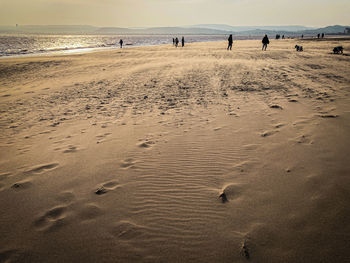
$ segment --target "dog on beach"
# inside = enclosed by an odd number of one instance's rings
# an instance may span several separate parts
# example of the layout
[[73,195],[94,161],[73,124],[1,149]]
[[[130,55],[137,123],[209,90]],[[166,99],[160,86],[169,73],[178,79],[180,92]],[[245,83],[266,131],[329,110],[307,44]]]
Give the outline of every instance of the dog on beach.
[[300,51],[299,52],[303,51],[303,47],[298,45],[295,45],[295,47],[296,51]]
[[341,46],[337,46],[339,47],[335,47],[333,50],[334,55],[335,54],[339,54],[339,53],[343,54],[343,47]]

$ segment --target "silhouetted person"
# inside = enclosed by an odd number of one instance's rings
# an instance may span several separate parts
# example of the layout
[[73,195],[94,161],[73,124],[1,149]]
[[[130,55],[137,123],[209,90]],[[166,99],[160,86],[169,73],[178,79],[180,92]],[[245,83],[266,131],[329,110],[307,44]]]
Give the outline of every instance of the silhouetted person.
[[318,33],[317,38],[320,38],[320,34],[319,35]]
[[262,45],[263,43],[262,50],[265,50],[266,51],[268,43],[269,45],[269,40],[267,35],[265,34],[264,38],[262,40]]
[[173,38],[173,45],[175,45],[175,38]]
[[177,37],[175,39],[175,46],[178,47],[179,41]]
[[228,39],[228,45],[227,50],[232,50],[232,46],[233,42],[232,34],[231,34]]
[[302,40],[304,37],[303,33],[301,36]]
[[123,40],[121,39],[120,38],[119,45],[120,43],[120,48],[122,48],[123,44]]
[[184,47],[185,41],[183,36],[181,42],[182,43],[182,47]]
[[321,36],[323,39],[325,35],[323,32]]
[[286,36],[282,35],[282,39],[285,39],[285,37]]

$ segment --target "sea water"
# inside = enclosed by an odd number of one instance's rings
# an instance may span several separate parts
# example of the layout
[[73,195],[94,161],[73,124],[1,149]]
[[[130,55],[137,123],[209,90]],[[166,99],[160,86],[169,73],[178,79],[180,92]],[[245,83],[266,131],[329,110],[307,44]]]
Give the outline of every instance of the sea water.
[[[119,47],[119,40],[123,38],[124,46],[122,47],[146,46],[168,44],[172,44],[172,39],[178,37],[180,41],[182,36],[164,35],[49,35],[27,34],[0,34],[0,57],[36,54],[69,53],[76,52],[80,52],[103,49],[110,49]],[[186,43],[214,41],[220,41],[227,40],[228,36],[224,35],[184,35]],[[249,37],[234,37],[237,39],[246,39]]]

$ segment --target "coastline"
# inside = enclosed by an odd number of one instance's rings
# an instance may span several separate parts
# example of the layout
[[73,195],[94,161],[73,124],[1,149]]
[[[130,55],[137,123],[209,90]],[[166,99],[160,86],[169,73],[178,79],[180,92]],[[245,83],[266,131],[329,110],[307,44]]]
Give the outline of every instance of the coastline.
[[[109,44],[109,46],[91,47],[64,48],[62,48],[55,50],[47,50],[37,51],[33,53],[4,55],[0,56],[0,59],[30,57],[53,56],[75,54],[81,54],[93,52],[100,52],[111,50],[116,50],[120,48],[118,44],[113,45]],[[294,36],[291,38],[282,39],[277,41],[293,40],[300,41],[333,41],[337,40],[342,41],[348,41],[350,38],[350,36],[345,36],[335,35],[322,39],[317,39],[317,37],[313,37],[307,36],[302,39]],[[135,45],[131,44],[127,44],[122,47],[124,48],[134,48],[141,47],[158,46],[171,45],[171,43],[155,44],[137,44]],[[243,41],[260,40],[260,36],[235,36],[233,41]],[[199,40],[187,43],[186,41],[186,45],[195,43],[216,42],[222,42],[226,36],[223,36],[223,40]],[[173,37],[169,35],[169,40]],[[197,36],[203,36],[202,34]]]
[[[39,42],[42,41],[43,48],[47,43],[47,39],[35,39],[36,37],[41,38],[45,37],[54,39],[48,42],[58,42],[67,37],[72,37],[72,40],[61,44],[61,47],[56,46],[48,49],[32,50],[28,51],[26,46],[23,46],[22,49],[17,51],[19,53],[8,54],[0,56],[0,58],[6,57],[39,56],[54,55],[74,53],[85,53],[119,48],[118,36],[108,35],[107,36],[101,35],[87,35],[81,36],[82,39],[89,38],[91,42],[96,41],[96,46],[83,46],[75,47],[76,42],[81,45],[79,35],[36,35],[31,34],[27,35],[10,35],[7,37],[19,37],[17,38],[30,37]],[[122,48],[130,48],[146,46],[154,46],[171,44],[172,35],[123,35],[119,38],[127,39]],[[205,42],[217,41],[219,36],[215,35],[186,35],[189,39],[188,43]],[[223,35],[219,41],[226,39]],[[72,47],[63,47],[68,45],[72,45]],[[7,35],[0,35],[1,38]],[[111,42],[115,42],[115,44],[111,44]]]

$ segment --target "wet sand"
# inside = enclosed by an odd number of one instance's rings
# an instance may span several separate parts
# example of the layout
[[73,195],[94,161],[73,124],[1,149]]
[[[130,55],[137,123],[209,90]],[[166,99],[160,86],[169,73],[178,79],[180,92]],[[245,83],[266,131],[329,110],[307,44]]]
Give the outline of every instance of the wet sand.
[[[272,40],[266,52],[261,51],[260,40],[234,41],[232,52],[225,50],[226,42],[194,43],[178,49],[171,46],[146,47],[62,56],[0,59],[0,262],[296,262],[345,262],[349,259],[350,219],[349,203],[350,141],[350,55],[350,40],[336,39],[322,41]],[[332,48],[343,44],[345,55],[331,55]],[[295,44],[304,46],[304,52],[295,52]]]

